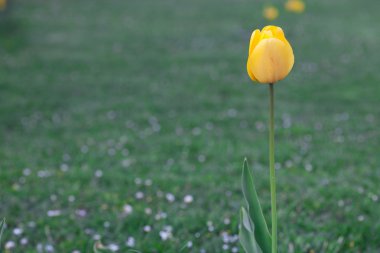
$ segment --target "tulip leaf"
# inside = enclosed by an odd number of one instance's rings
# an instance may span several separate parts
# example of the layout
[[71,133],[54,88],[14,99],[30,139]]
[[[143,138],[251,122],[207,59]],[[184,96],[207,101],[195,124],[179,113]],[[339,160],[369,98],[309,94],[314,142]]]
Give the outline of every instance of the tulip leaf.
[[246,253],[263,253],[257,244],[257,243],[255,239],[254,230],[254,225],[247,212],[244,207],[242,207],[240,213],[239,237],[240,242],[243,248]]
[[0,248],[1,246],[1,239],[6,225],[5,218],[0,222]]
[[255,238],[260,248],[262,249],[263,253],[271,253],[271,236],[268,229],[257,194],[254,184],[252,173],[248,167],[247,159],[244,160],[242,179],[242,188],[245,199],[248,207],[249,215],[253,223],[255,228],[254,232]]

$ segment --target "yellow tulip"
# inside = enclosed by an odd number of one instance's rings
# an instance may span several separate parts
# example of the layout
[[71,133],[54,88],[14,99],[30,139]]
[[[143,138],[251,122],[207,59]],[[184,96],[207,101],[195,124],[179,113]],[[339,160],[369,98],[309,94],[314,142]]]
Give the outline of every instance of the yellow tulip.
[[260,83],[274,83],[285,78],[290,72],[294,63],[294,57],[292,47],[286,39],[283,31],[280,27],[272,26],[266,26],[261,31],[257,29],[252,33],[250,41],[247,65],[247,72],[251,79]]
[[276,19],[277,18],[279,14],[278,9],[273,6],[268,6],[266,7],[265,7],[263,11],[263,15],[266,19],[271,21]]
[[301,0],[288,0],[285,5],[286,10],[290,11],[291,12],[300,13],[304,12],[305,8],[305,5],[303,1]]
[[0,11],[1,11],[5,9],[7,4],[7,0],[0,0]]

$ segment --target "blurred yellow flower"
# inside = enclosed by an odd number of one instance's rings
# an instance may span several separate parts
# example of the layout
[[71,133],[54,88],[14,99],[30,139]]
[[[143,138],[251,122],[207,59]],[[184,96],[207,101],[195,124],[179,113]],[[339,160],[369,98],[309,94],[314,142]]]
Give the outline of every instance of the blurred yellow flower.
[[7,4],[7,0],[0,0],[0,11],[1,11],[5,9]]
[[257,29],[252,33],[250,41],[248,58],[247,63],[247,72],[251,79],[260,83],[274,83],[285,78],[290,72],[294,63],[294,58],[293,51],[291,46],[285,37],[283,30],[279,27],[273,26],[266,26],[261,31]]
[[273,6],[266,6],[263,11],[263,15],[266,19],[271,21],[276,19],[279,15],[279,12],[277,8]]
[[291,12],[297,13],[301,13],[304,12],[305,8],[305,3],[301,0],[288,0],[285,5],[285,9]]

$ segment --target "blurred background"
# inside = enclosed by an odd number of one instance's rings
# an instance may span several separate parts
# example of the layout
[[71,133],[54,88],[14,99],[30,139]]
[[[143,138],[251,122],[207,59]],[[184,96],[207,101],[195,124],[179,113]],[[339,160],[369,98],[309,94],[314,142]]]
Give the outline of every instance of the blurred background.
[[252,168],[266,217],[270,218],[267,124],[268,86],[252,84],[247,75],[245,66],[251,32],[268,24],[281,25],[293,46],[296,62],[290,77],[275,85],[276,101],[276,154],[278,183],[279,235],[280,252],[380,252],[379,194],[380,162],[379,102],[380,96],[380,67],[379,0],[336,0],[304,1],[305,9],[284,7],[286,1],[224,0],[150,0],[138,1],[116,0],[50,0],[0,0],[0,217],[5,217],[7,222],[0,244],[1,252],[92,252],[94,243],[100,240],[108,252],[180,252],[242,252],[237,239],[238,211],[244,201],[239,185],[243,158],[247,157]]

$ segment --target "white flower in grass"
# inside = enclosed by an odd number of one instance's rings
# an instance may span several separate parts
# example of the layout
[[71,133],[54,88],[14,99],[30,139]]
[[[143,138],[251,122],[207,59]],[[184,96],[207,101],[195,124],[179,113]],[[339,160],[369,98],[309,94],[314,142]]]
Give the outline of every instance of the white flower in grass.
[[110,251],[115,252],[119,250],[119,246],[116,244],[109,244],[107,247]]
[[87,215],[87,211],[83,209],[79,209],[75,211],[76,215],[80,217],[86,217]]
[[143,199],[144,197],[144,193],[140,191],[141,192],[136,192],[135,197],[137,199]]
[[142,179],[138,178],[137,178],[134,180],[136,185],[140,185],[142,183]]
[[94,234],[93,236],[93,240],[98,241],[102,238],[101,237],[99,234]]
[[186,195],[184,198],[184,203],[188,204],[193,202],[194,199],[192,195]]
[[165,225],[167,226],[164,226],[164,230],[172,232],[173,228],[173,227],[169,225]]
[[7,241],[5,245],[5,249],[9,250],[10,249],[15,248],[16,245],[14,241]]
[[67,172],[69,170],[69,166],[66,164],[64,163],[60,165],[60,170],[63,172]]
[[206,160],[206,156],[201,154],[201,155],[198,156],[198,160],[200,163],[204,163]]
[[21,245],[25,245],[29,243],[27,242],[29,242],[27,238],[26,239],[25,237],[21,239],[20,242]]
[[164,227],[159,233],[159,235],[163,241],[165,241],[172,238],[172,230],[173,230],[172,226],[164,226]]
[[207,224],[208,230],[209,232],[213,232],[215,228],[214,227],[212,221],[208,221]]
[[101,170],[96,170],[95,173],[95,177],[99,178],[103,176],[103,171]]
[[40,243],[38,243],[36,247],[38,253],[39,251],[39,253],[42,252],[43,252],[43,245]]
[[122,165],[124,168],[128,168],[132,163],[130,159],[125,159],[122,161]]
[[224,243],[228,243],[229,241],[229,236],[227,232],[223,232],[222,235],[222,239]]
[[172,236],[171,232],[167,231],[163,231],[165,230],[161,231],[160,230],[159,234],[162,240],[165,241],[171,238]]
[[135,245],[135,239],[132,237],[128,237],[127,242],[126,240],[126,245],[129,247],[134,247]]
[[52,217],[56,217],[61,215],[62,214],[61,210],[48,210],[47,212],[47,216]]
[[166,219],[167,217],[167,213],[163,212],[160,212],[156,214],[155,217],[156,220]]
[[13,230],[13,234],[17,236],[21,235],[23,233],[23,229],[19,228],[14,228]]
[[143,229],[145,233],[146,231],[147,233],[151,231],[151,229],[152,229],[150,225],[146,225],[146,227],[145,225]]
[[49,244],[45,245],[45,251],[48,252],[54,252],[54,248],[53,245]]
[[153,182],[152,181],[151,179],[146,179],[144,183],[146,187],[147,186],[151,186]]
[[29,168],[25,168],[23,171],[23,175],[25,176],[29,176],[31,173],[31,169]]
[[29,226],[27,227],[33,228],[37,225],[36,224],[34,221],[30,221],[30,223],[29,221],[27,225]]
[[124,214],[129,215],[133,212],[133,207],[131,205],[127,204],[126,203],[123,207],[123,210]]
[[174,202],[175,200],[175,196],[171,193],[167,193],[166,195],[166,199],[170,202]]
[[71,195],[68,197],[68,201],[70,202],[74,202],[75,200],[75,196]]

